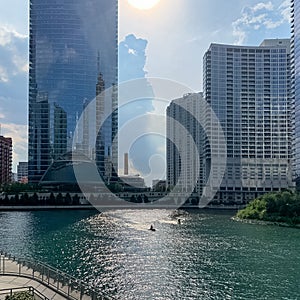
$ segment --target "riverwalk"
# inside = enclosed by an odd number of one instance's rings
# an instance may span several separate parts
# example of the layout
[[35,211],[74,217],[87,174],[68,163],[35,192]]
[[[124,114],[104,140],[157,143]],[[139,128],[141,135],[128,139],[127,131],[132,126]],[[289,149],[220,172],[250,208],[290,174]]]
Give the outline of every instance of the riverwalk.
[[39,262],[35,262],[27,259],[18,259],[12,256],[2,252],[0,252],[0,300],[5,299],[5,295],[11,294],[12,292],[26,290],[36,295],[36,299],[50,300],[48,299],[59,300],[91,300],[112,299],[112,298],[102,294],[90,287],[85,283],[45,264]]

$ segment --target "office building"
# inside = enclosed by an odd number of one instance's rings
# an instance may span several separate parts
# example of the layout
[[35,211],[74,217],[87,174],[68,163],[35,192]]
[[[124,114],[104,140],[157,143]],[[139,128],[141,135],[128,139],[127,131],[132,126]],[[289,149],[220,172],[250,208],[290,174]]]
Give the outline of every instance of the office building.
[[291,11],[292,15],[292,28],[291,51],[292,79],[292,91],[294,120],[293,125],[294,140],[293,141],[293,164],[294,178],[296,179],[297,185],[299,185],[300,179],[300,5],[299,1],[293,0],[292,1]]
[[[259,47],[252,47],[212,44],[204,55],[204,96],[218,117],[226,137],[227,145],[227,168],[219,191],[214,199],[216,203],[245,203],[263,193],[292,187],[292,162],[291,89],[290,47],[290,39],[275,39],[273,40],[265,40]],[[203,157],[204,181],[208,179],[210,161],[210,149],[206,149]],[[217,134],[212,126],[207,126],[206,130],[212,135]],[[209,123],[210,118],[208,114],[205,120]],[[210,147],[217,147],[217,144]]]
[[[117,61],[117,29],[118,23],[117,0],[86,0],[56,1],[30,0],[30,9],[29,88],[29,151],[28,172],[29,182],[39,182],[49,167],[62,157],[71,151],[78,151],[96,160],[101,175],[106,181],[115,174],[113,167],[117,170],[117,146],[112,143],[117,131]],[[94,98],[96,103],[94,123],[84,124],[83,129],[75,132],[76,125],[84,109]],[[102,125],[97,136],[96,143],[90,145],[91,135],[96,134],[101,123]],[[103,91],[110,88],[114,91],[110,94],[102,95]],[[84,120],[94,119],[84,116]]]
[[6,184],[11,182],[12,180],[12,139],[8,137],[0,136],[0,184]]
[[[197,164],[197,158],[200,162],[201,154],[201,146],[203,143],[203,132],[198,120],[203,117],[203,108],[200,101],[203,97],[202,93],[196,93],[192,94],[187,94],[180,98],[173,100],[167,108],[167,136],[166,147],[167,157],[166,161],[167,165],[167,187],[171,189],[176,186],[178,192],[186,192],[193,191],[201,195],[203,183],[202,181],[203,175],[203,167],[199,168],[199,164]],[[197,184],[193,188],[193,184],[195,177],[197,180]],[[198,149],[193,149],[193,143],[195,143]],[[193,116],[189,113],[193,111]]]
[[27,183],[28,181],[28,162],[19,162],[19,163],[17,167],[17,181],[21,183]]

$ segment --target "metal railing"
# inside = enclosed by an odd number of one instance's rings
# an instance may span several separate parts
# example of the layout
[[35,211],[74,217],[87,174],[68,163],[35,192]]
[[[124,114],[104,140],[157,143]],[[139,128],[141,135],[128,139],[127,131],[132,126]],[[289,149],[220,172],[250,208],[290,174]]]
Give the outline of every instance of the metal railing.
[[34,261],[30,259],[21,259],[2,251],[0,251],[0,275],[12,275],[29,277],[38,281],[70,300],[111,300],[113,298],[98,290],[82,280],[80,280],[46,264],[38,261]]
[[41,293],[31,286],[27,287],[13,288],[1,289],[0,290],[0,299],[2,299],[2,296],[11,296],[15,294],[16,293],[24,292],[28,292],[31,296],[33,296],[35,300],[51,300],[45,296]]

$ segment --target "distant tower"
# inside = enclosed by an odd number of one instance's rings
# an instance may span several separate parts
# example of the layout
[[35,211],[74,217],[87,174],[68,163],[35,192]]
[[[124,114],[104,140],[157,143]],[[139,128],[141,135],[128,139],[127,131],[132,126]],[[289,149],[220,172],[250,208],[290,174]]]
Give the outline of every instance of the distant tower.
[[129,174],[128,165],[128,153],[124,153],[124,175],[128,175]]
[[12,139],[6,137],[0,136],[0,184],[3,184],[10,183],[12,178]]
[[18,166],[17,167],[17,176],[18,182],[23,183],[27,183],[28,181],[28,162],[19,162]]

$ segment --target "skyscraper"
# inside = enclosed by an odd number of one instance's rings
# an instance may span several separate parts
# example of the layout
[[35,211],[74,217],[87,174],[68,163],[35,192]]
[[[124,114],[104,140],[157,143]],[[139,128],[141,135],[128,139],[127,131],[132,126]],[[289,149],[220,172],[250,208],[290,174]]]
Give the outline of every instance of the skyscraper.
[[[212,179],[208,188],[216,189],[214,176],[222,169],[226,161],[226,168],[224,176],[218,191],[213,200],[215,204],[241,204],[247,202],[264,193],[293,187],[292,174],[292,128],[291,121],[292,99],[291,94],[290,39],[279,40],[266,40],[258,47],[235,46],[231,45],[212,44],[204,56],[204,91],[203,96],[218,118],[224,132],[227,148],[227,154],[220,150],[223,146],[218,138],[222,135],[208,107],[204,107],[201,100],[201,93],[187,95],[179,99],[173,100],[167,109],[167,158],[167,182],[169,186],[179,186],[183,191],[189,188],[189,184],[195,176],[199,176],[194,192],[200,197],[212,171]],[[200,158],[200,172],[194,170],[195,155],[192,151],[181,128],[175,125],[172,119],[180,123],[192,136],[198,147],[198,154]],[[182,158],[188,165],[182,175],[181,164]],[[200,124],[192,117],[188,111],[192,111],[204,128],[199,128]],[[212,159],[219,156],[218,165],[212,166]],[[179,150],[183,150],[180,157]]]
[[[29,155],[28,176],[30,182],[38,182],[52,163],[62,155],[73,150],[72,143],[75,139],[76,150],[81,150],[87,153],[96,153],[96,161],[102,176],[107,177],[113,173],[112,166],[113,161],[117,170],[117,149],[111,144],[117,131],[117,97],[115,92],[112,97],[100,97],[99,94],[105,89],[112,88],[116,91],[117,79],[117,0],[78,0],[58,1],[30,0],[30,50],[29,59],[30,63],[29,80]],[[106,124],[100,130],[98,141],[93,149],[87,149],[86,143],[89,125],[80,133],[75,136],[76,124],[86,106],[93,99],[104,102],[96,105],[106,111],[113,111],[104,123],[98,111],[96,113],[97,124]]]
[[[166,144],[167,148],[167,157],[166,161],[167,165],[167,184],[171,189],[175,186],[177,186],[179,191],[185,192],[188,191],[193,191],[201,194],[203,185],[202,179],[203,177],[203,167],[198,168],[196,162],[196,155],[199,155],[200,160],[203,140],[203,132],[198,120],[202,117],[203,109],[201,105],[203,97],[202,93],[195,93],[193,94],[187,94],[180,98],[173,100],[167,108],[167,140]],[[198,153],[193,149],[192,145],[193,141],[198,147]],[[193,189],[192,184],[194,178],[198,179],[196,186]],[[183,171],[182,165],[183,160],[186,164],[186,166]],[[192,138],[193,139],[188,139],[187,132]],[[190,115],[190,111],[193,111],[194,116]],[[183,126],[178,126],[179,123]]]
[[[240,203],[250,200],[263,193],[292,187],[292,168],[291,155],[292,133],[291,122],[290,39],[280,39],[278,40],[266,40],[258,47],[252,47],[212,44],[204,56],[204,96],[218,117],[226,136],[227,146],[227,168],[219,191],[215,198],[215,202]],[[209,148],[204,155],[203,168],[209,171],[210,157]],[[211,131],[211,135],[215,134],[211,126],[206,129]],[[208,174],[204,174],[204,180],[207,179]]]
[[6,137],[0,136],[0,184],[3,184],[10,183],[12,179],[12,139]]
[[292,15],[292,28],[291,51],[292,73],[292,90],[294,113],[294,141],[293,145],[294,165],[294,175],[298,184],[300,180],[300,5],[299,1],[293,0],[292,1],[291,11]]
[[28,162],[19,162],[18,166],[17,167],[17,176],[18,182],[23,183],[27,183],[28,181]]

